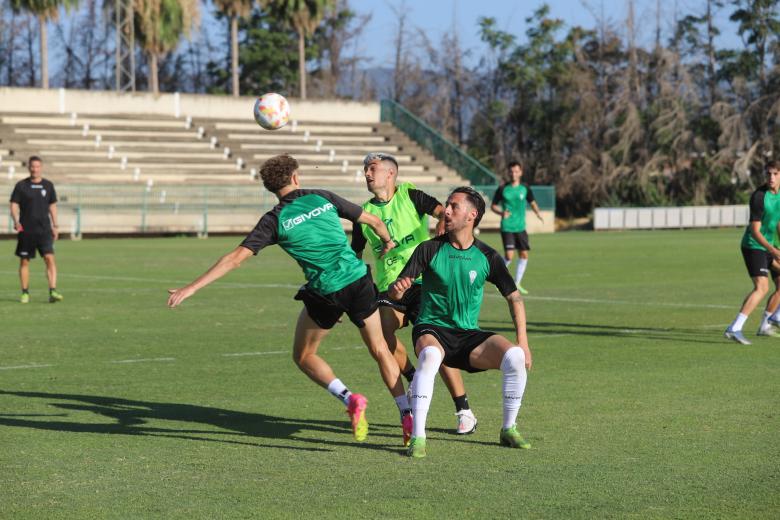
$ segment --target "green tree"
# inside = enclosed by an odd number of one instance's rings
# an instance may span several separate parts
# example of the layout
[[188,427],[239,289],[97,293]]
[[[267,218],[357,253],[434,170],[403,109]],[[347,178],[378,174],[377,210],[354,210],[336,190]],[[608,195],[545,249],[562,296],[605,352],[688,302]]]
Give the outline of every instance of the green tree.
[[306,47],[305,43],[306,37],[311,37],[325,16],[327,11],[334,6],[334,0],[269,0],[269,7],[272,14],[291,26],[298,33],[299,90],[301,99],[306,99],[307,95],[306,88]]
[[[239,18],[246,18],[251,13],[254,0],[215,0],[215,4],[218,10],[225,15],[229,19],[231,39],[230,56],[231,54],[231,92],[234,97],[239,95],[239,70],[238,25]],[[260,0],[258,5],[262,6],[267,2],[264,0]]]
[[78,5],[78,0],[11,0],[11,6],[17,13],[21,10],[27,11],[36,16],[38,20],[40,28],[40,50],[41,88],[49,88],[48,59],[47,31],[46,26],[48,21],[57,18],[60,6],[64,6],[67,10]]
[[136,38],[147,57],[149,68],[149,90],[156,94],[159,94],[158,67],[158,59],[176,48],[183,35],[189,36],[192,27],[198,23],[199,19],[198,0],[134,0],[134,21]]

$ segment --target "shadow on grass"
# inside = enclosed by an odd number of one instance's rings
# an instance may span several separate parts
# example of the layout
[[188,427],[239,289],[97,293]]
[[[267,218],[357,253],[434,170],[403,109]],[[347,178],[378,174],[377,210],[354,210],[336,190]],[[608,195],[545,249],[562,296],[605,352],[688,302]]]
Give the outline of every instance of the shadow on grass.
[[[0,414],[0,426],[19,427],[61,432],[129,435],[163,437],[261,447],[321,452],[333,451],[320,446],[347,446],[386,451],[397,453],[398,448],[370,441],[371,437],[384,436],[372,431],[368,442],[351,441],[351,432],[347,420],[341,421],[302,420],[195,405],[132,400],[121,398],[88,395],[14,391],[0,391],[0,395],[51,400],[48,404],[58,409],[77,412],[88,412],[112,419],[111,423],[82,422],[50,419],[30,420],[21,417],[66,417],[70,414]],[[304,445],[295,446],[245,441],[220,438],[225,435],[236,435],[250,438],[287,439]],[[350,441],[339,441],[306,438],[297,434],[310,432],[349,435]],[[191,428],[164,427],[154,426],[161,421],[170,421],[196,425]],[[319,447],[305,446],[311,443]]]
[[[722,340],[722,330],[697,328],[643,327],[620,326],[596,324],[553,322],[528,322],[527,329],[529,334],[541,334],[540,340],[546,335],[567,335],[589,337],[633,338],[680,342],[711,344]],[[514,327],[504,322],[485,320],[481,323],[486,329],[501,332],[514,333]]]

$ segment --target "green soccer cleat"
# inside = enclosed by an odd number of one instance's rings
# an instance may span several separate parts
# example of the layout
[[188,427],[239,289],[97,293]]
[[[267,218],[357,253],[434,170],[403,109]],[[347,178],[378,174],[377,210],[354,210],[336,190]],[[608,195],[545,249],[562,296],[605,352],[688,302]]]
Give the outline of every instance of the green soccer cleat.
[[502,428],[500,435],[500,445],[513,448],[530,449],[532,445],[522,437],[518,431],[516,425],[514,425],[509,428]]
[[426,449],[426,441],[425,437],[412,437],[408,446],[407,455],[412,458],[423,458],[427,456]]
[[29,293],[22,293],[20,299],[20,303],[25,304],[29,303],[30,301],[30,297]]
[[520,285],[518,284],[517,286],[518,290],[522,295],[526,295],[529,294],[529,291],[524,288]]
[[50,303],[54,303],[62,301],[64,298],[62,294],[55,290],[51,290],[49,296],[49,301]]

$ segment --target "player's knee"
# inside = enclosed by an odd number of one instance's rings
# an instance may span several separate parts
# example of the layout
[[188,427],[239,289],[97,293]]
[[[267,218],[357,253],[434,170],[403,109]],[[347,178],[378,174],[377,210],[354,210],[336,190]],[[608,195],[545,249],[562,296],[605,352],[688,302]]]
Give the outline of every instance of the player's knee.
[[440,349],[434,346],[425,346],[420,352],[418,358],[418,370],[431,371],[436,373],[441,365],[442,361],[442,355]]
[[514,371],[519,371],[525,367],[525,354],[522,348],[517,346],[513,346],[505,352],[504,356],[501,363],[501,370],[505,371],[509,370]]

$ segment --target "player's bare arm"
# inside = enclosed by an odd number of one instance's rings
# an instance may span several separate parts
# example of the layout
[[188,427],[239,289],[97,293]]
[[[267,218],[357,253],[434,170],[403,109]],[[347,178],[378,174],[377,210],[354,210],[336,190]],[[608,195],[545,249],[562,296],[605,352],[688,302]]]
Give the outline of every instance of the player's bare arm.
[[445,229],[444,208],[440,203],[433,211],[432,216],[437,219],[437,223],[435,227],[435,236],[440,236],[445,233]]
[[537,217],[541,222],[545,222],[541,214],[540,209],[538,205],[535,200],[531,201],[530,205],[532,209]]
[[12,218],[15,231],[19,232],[23,231],[20,221],[20,207],[18,203],[14,202],[10,202],[10,213]]
[[523,299],[518,291],[515,291],[506,296],[506,298],[516,331],[516,342],[523,350],[525,354],[525,363],[526,369],[530,370],[532,366],[532,357],[527,336],[526,317]]
[[241,265],[242,262],[254,254],[251,250],[242,246],[238,246],[237,248],[222,257],[210,268],[202,275],[188,285],[178,289],[169,289],[169,296],[167,304],[171,308],[176,307],[199,290],[220,278]]
[[780,250],[772,245],[763,235],[760,230],[761,226],[761,221],[752,221],[750,224],[750,231],[753,238],[763,247],[771,254],[774,260],[780,262]]
[[58,238],[59,234],[57,221],[58,221],[57,207],[56,203],[49,204],[49,214],[51,223],[52,231],[52,236],[55,241],[59,239]]
[[491,204],[490,209],[495,213],[505,218],[509,217],[511,213],[510,211],[504,211],[499,204]]
[[375,233],[379,236],[383,243],[383,249],[379,256],[382,257],[396,245],[392,239],[386,226],[380,218],[370,213],[363,211],[357,221],[359,223],[366,224],[373,229]]

